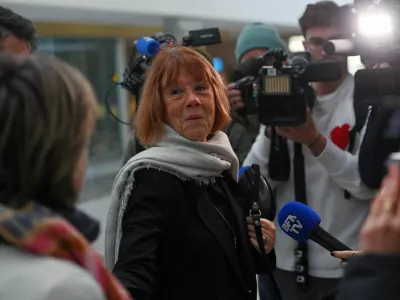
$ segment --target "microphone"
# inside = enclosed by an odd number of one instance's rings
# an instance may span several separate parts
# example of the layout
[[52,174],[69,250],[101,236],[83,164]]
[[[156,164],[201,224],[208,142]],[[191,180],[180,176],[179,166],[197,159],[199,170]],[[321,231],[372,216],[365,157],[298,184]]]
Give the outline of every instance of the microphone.
[[356,47],[355,43],[351,40],[345,39],[338,39],[334,40],[331,40],[325,43],[323,49],[324,52],[329,55],[334,55],[338,54],[343,55],[353,56],[357,55],[356,51]]
[[302,203],[294,201],[284,205],[279,212],[278,217],[278,223],[281,228],[287,235],[300,243],[304,243],[310,239],[329,251],[331,252],[336,251],[344,251],[348,250],[352,251],[353,250],[341,242],[329,233],[319,226],[321,219],[319,215],[314,210]]
[[238,174],[238,178],[239,178],[243,175],[245,171],[251,167],[252,166],[242,166],[239,170]]
[[160,43],[154,39],[147,37],[143,37],[136,41],[136,47],[137,51],[143,55],[148,56],[155,56],[160,48]]

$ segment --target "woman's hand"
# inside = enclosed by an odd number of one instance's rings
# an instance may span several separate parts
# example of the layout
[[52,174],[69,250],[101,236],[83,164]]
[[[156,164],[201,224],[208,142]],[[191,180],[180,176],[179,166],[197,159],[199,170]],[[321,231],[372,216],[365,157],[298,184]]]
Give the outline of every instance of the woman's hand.
[[[274,247],[275,241],[275,227],[274,223],[266,219],[262,218],[261,219],[261,224],[264,242],[266,253],[267,253],[271,252]],[[257,240],[253,219],[251,217],[247,217],[248,231],[251,243],[255,249],[259,252],[260,252],[259,246]]]
[[380,190],[373,201],[369,214],[361,230],[360,238],[361,250],[365,253],[377,253],[381,254],[385,253],[396,254],[400,254],[400,167],[396,164],[389,165],[389,175],[385,178]]

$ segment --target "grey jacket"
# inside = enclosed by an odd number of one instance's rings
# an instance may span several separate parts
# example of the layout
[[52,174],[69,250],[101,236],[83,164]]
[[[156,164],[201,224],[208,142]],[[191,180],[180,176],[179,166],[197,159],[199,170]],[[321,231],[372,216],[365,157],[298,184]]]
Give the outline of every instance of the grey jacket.
[[21,251],[13,247],[0,244],[0,299],[5,300],[104,300],[106,299],[101,288],[92,276],[82,268],[72,263],[54,258],[45,256],[40,256]]

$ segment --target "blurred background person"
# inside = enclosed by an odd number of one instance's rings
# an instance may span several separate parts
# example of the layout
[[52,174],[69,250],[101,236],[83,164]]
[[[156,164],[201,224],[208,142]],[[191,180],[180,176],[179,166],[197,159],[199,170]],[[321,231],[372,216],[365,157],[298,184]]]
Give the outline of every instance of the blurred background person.
[[[106,262],[136,300],[149,299],[257,299],[256,272],[269,271],[261,260],[252,220],[246,221],[250,207],[248,194],[252,192],[238,185],[238,161],[226,135],[221,131],[229,121],[229,104],[224,83],[209,61],[195,51],[186,47],[164,47],[154,60],[147,74],[136,118],[136,132],[140,142],[148,149],[136,155],[124,166],[115,179],[106,231]],[[275,264],[274,244],[275,228],[271,221],[262,218],[262,229],[265,249],[269,257],[271,267]]]
[[[228,126],[226,131],[234,151],[238,157],[240,166],[242,166],[243,162],[251,148],[259,131],[259,123],[257,115],[248,115],[246,112],[245,103],[243,99],[242,91],[236,89],[235,83],[228,83],[228,96],[232,109],[232,121]],[[260,56],[265,53],[268,49],[282,49],[286,50],[286,45],[279,35],[275,28],[262,23],[254,23],[245,27],[240,33],[236,41],[235,54],[236,62],[240,64],[251,58]],[[265,65],[272,65],[272,61],[268,61]]]
[[[243,92],[235,88],[235,83],[233,82],[228,84],[228,98],[232,109],[231,114],[232,119],[226,130],[229,139],[233,149],[238,157],[240,166],[242,166],[245,159],[252,146],[259,131],[259,123],[257,114],[247,114],[245,105]],[[250,58],[261,56],[269,49],[275,49],[277,48],[286,50],[286,45],[279,35],[275,28],[262,23],[255,23],[245,26],[237,38],[235,50],[235,58],[238,65]],[[275,296],[269,276],[261,274],[258,277],[260,300],[268,299]],[[265,65],[271,65],[273,61],[267,61]]]
[[9,52],[14,54],[25,55],[29,55],[37,49],[38,44],[36,38],[36,31],[34,26],[32,22],[18,14],[7,8],[0,6],[0,52]]
[[59,299],[102,300],[130,299],[128,294],[103,264],[101,259],[90,245],[99,233],[99,223],[75,208],[76,202],[84,181],[87,159],[87,146],[94,127],[97,106],[95,96],[89,83],[77,70],[58,60],[39,58],[24,58],[18,59],[4,53],[0,58],[0,239],[0,300],[36,299],[41,300]]

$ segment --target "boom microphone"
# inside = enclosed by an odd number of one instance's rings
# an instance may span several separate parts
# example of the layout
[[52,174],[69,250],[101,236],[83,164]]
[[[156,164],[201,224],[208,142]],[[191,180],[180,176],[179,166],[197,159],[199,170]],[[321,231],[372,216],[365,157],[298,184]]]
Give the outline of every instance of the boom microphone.
[[319,215],[314,210],[302,203],[294,201],[286,204],[282,207],[278,215],[278,223],[282,230],[289,236],[300,243],[304,243],[310,239],[329,251],[331,252],[336,251],[344,251],[348,250],[352,251],[352,249],[338,240],[336,238],[319,226],[321,219]]
[[155,56],[160,48],[160,43],[154,39],[147,37],[143,37],[136,41],[136,47],[137,51],[143,55],[148,56]]

